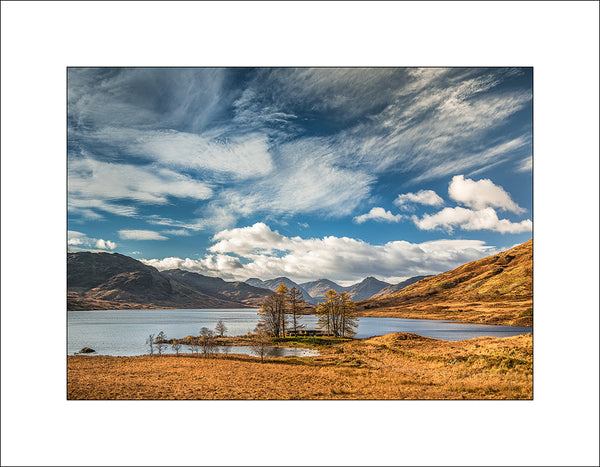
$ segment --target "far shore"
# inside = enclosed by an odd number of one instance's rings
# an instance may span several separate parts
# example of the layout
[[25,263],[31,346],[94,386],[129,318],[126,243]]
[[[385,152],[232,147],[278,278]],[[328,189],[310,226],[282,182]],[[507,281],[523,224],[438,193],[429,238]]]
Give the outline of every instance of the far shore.
[[[533,326],[532,300],[523,302],[507,303],[472,303],[468,304],[452,303],[419,308],[413,307],[405,307],[370,309],[364,309],[357,312],[356,317],[395,318],[429,320],[444,320],[467,324],[478,324],[512,326]],[[206,311],[223,310],[258,311],[258,308],[214,309],[179,308],[141,308],[134,308],[83,310],[66,310],[70,311],[126,311],[138,310],[142,311],[157,310],[191,310]],[[313,313],[303,313],[303,315],[316,315]]]

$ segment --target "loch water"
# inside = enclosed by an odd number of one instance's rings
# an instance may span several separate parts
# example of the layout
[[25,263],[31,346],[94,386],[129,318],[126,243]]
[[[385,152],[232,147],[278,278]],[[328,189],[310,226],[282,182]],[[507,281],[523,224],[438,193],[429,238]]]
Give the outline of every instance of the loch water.
[[[164,331],[168,338],[183,338],[189,335],[198,335],[203,326],[213,330],[218,320],[222,320],[227,326],[227,336],[244,335],[249,331],[253,331],[258,321],[257,309],[243,309],[179,310],[170,309],[166,310],[119,310],[67,311],[67,353],[72,356],[86,346],[96,350],[96,355],[133,356],[149,354],[149,346],[145,343],[149,335]],[[451,321],[414,319],[365,317],[359,319],[356,337],[365,338],[395,332],[409,332],[428,337],[452,341],[484,336],[501,337],[513,336],[533,331],[531,327],[518,327],[456,323]],[[278,355],[310,356],[316,353],[308,349],[277,349]],[[309,329],[316,329],[317,317],[313,315],[301,316],[301,322]],[[231,347],[219,350],[231,353],[251,353],[250,348]],[[188,353],[187,347],[183,345],[180,352]],[[166,353],[173,353],[170,345],[166,348]]]

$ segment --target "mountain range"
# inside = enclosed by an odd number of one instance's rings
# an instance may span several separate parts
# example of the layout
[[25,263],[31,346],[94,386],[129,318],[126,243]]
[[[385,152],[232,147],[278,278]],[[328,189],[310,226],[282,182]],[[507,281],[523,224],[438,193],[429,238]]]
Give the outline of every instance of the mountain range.
[[396,290],[414,278],[394,286],[370,276],[358,283],[346,288],[327,279],[298,284],[286,277],[280,277],[264,281],[257,278],[251,278],[244,282],[229,282],[217,277],[211,277],[179,269],[160,271],[137,260],[117,253],[102,253],[79,252],[67,254],[67,310],[153,308],[234,308],[259,307],[267,296],[283,282],[289,288],[295,287],[301,290],[306,301],[314,306],[323,298],[326,290],[333,289],[340,293],[346,291],[354,301],[363,300],[382,293],[384,289]]
[[152,308],[243,308],[259,306],[267,295],[271,294],[269,290],[253,287],[242,282],[226,282],[218,278],[214,278],[176,269],[160,272],[155,268],[121,254],[80,252],[67,254],[67,310],[74,310]]
[[[288,288],[295,287],[303,292],[306,301],[314,304],[324,300],[325,293],[329,290],[332,289],[339,293],[347,292],[353,301],[357,301],[367,299],[379,293],[384,289],[390,287],[398,287],[400,284],[393,286],[386,282],[381,281],[373,277],[368,277],[356,284],[346,287],[340,285],[328,279],[319,279],[314,281],[298,284],[285,277],[280,277],[273,279],[264,281],[256,278],[250,278],[245,282],[253,286],[266,288],[273,291],[276,290],[280,283],[284,283]],[[393,291],[400,290],[401,287],[393,289]],[[407,284],[413,283],[410,278]]]
[[531,326],[533,321],[533,240],[511,249],[461,266],[453,270],[433,276],[418,276],[394,285],[369,277],[354,285],[343,287],[328,279],[324,279],[298,284],[285,277],[280,277],[265,281],[255,278],[242,282],[228,282],[223,279],[177,269],[160,271],[137,260],[120,254],[81,252],[67,254],[67,310],[152,308],[256,308],[282,283],[300,289],[308,303],[316,304],[330,288],[340,293],[346,291],[356,303],[356,310],[362,316],[381,316],[430,319],[453,319],[469,322]]

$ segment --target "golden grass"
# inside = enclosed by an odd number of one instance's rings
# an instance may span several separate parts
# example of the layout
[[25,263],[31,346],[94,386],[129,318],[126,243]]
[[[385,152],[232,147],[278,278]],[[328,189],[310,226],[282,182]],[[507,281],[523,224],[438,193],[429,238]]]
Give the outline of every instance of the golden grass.
[[376,316],[433,319],[446,319],[477,323],[531,326],[533,321],[533,240],[529,241],[504,252],[465,264],[451,271],[426,278],[395,293],[387,296],[365,300],[357,303],[357,312],[359,316]]
[[509,300],[493,302],[438,301],[431,303],[426,303],[402,306],[387,306],[375,309],[361,310],[358,314],[362,317],[384,317],[418,319],[430,319],[451,320],[469,323],[502,325],[523,326],[533,326],[533,299]]
[[131,357],[68,356],[68,399],[374,399],[532,399],[532,335],[503,338],[478,338],[465,341],[449,342],[402,333],[393,333],[385,336],[336,344],[329,348],[322,348],[320,357],[282,357],[270,359],[263,364],[251,356],[230,355],[207,359],[184,355],[177,357],[172,355]]

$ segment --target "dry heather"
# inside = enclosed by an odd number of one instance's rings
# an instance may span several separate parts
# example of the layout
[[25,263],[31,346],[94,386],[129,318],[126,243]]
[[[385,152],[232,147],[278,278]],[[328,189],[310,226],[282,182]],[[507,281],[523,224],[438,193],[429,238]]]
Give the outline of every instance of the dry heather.
[[533,316],[533,240],[501,253],[465,264],[451,271],[427,278],[407,287],[392,295],[363,301],[357,304],[357,311],[360,316],[379,316],[430,319],[448,319],[466,322],[528,326],[532,326]]
[[68,356],[68,399],[379,399],[532,399],[532,335],[503,338],[479,338],[463,341],[449,342],[403,333],[395,333],[384,336],[335,344],[322,349],[319,357],[275,357],[262,364],[253,356],[230,355],[207,359],[190,356],[158,356],[126,357]]

